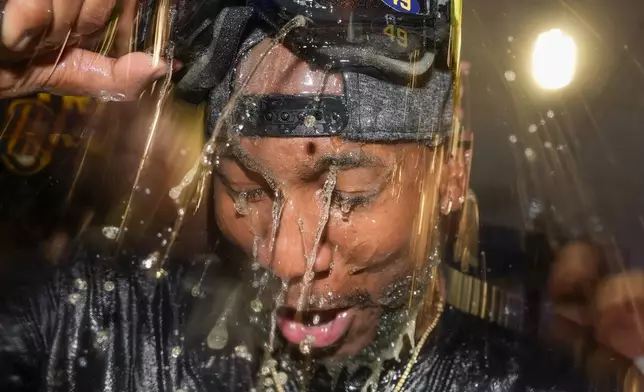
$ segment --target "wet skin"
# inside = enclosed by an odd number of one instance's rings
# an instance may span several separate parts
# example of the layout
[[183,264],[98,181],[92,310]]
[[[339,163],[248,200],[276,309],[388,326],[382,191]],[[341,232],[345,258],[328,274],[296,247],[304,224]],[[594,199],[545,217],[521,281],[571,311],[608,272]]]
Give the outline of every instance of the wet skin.
[[[320,314],[341,324],[326,324],[328,331],[318,331],[313,347],[334,346],[333,357],[351,357],[375,340],[379,324],[388,310],[405,308],[411,291],[404,286],[415,267],[410,255],[410,245],[415,232],[414,223],[420,204],[421,184],[432,188],[451,189],[445,171],[430,170],[432,159],[436,157],[434,149],[415,142],[380,144],[352,142],[336,137],[286,138],[232,136],[218,145],[218,162],[215,179],[215,206],[216,220],[224,235],[250,257],[257,243],[257,261],[289,284],[284,307],[292,310],[297,308],[304,288],[310,315],[312,310],[334,309]],[[289,95],[293,96],[342,95],[344,90],[342,75],[311,68],[283,46],[264,41],[252,48],[236,67],[236,89],[243,87],[242,95]],[[288,341],[297,344],[306,333],[304,320],[291,320],[277,323]],[[332,194],[328,222],[320,226],[325,201],[320,192],[333,172],[337,175]],[[277,190],[283,202],[273,247],[273,213]],[[309,255],[315,275],[309,286],[304,284]],[[289,321],[304,321],[296,326],[295,333],[287,326]],[[319,227],[323,229],[319,243],[313,252]]]
[[[424,176],[424,181],[436,181],[436,175],[427,175],[423,164],[432,150],[414,143],[381,145],[357,143],[328,138],[242,138],[238,145],[220,158],[215,184],[216,218],[225,236],[251,256],[255,237],[259,238],[257,261],[279,277],[291,282],[284,306],[295,309],[302,291],[307,262],[306,258],[313,246],[323,205],[320,194],[332,164],[338,168],[337,180],[331,203],[329,220],[321,237],[313,267],[315,278],[311,284],[310,296],[326,296],[325,304],[309,306],[307,310],[348,309],[349,322],[334,354],[340,357],[353,356],[373,340],[384,306],[404,306],[408,297],[404,296],[393,302],[382,297],[390,287],[411,274],[413,266],[408,254],[413,229],[412,223],[418,207],[419,183]],[[284,205],[278,227],[272,256],[270,250],[273,227],[272,214],[275,190],[270,187],[271,182],[282,190]],[[249,213],[241,215],[234,205],[246,191]],[[264,170],[263,174],[253,173],[242,161],[252,160]],[[357,293],[363,297],[356,302]]]

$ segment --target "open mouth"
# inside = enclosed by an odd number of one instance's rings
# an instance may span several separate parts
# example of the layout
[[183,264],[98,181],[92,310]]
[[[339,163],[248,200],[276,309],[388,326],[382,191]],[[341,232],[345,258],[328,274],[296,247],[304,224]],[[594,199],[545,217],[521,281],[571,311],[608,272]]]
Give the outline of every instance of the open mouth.
[[277,310],[277,324],[282,334],[290,343],[299,344],[304,341],[309,340],[313,348],[324,348],[332,345],[338,341],[346,332],[351,322],[354,310],[345,308],[341,309],[315,310],[301,312],[297,313],[295,309],[283,307]]

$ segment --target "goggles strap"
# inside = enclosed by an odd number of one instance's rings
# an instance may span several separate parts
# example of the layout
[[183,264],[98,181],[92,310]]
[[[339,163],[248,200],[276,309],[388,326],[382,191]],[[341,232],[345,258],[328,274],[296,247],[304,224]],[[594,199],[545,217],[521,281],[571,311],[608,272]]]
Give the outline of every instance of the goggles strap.
[[209,19],[197,30],[201,35],[207,35],[209,44],[186,69],[187,73],[181,77],[176,86],[177,91],[185,100],[195,103],[203,101],[211,90],[220,83],[227,73],[235,60],[239,45],[242,40],[248,24],[253,15],[253,9],[249,7],[231,7],[224,8],[215,20]]

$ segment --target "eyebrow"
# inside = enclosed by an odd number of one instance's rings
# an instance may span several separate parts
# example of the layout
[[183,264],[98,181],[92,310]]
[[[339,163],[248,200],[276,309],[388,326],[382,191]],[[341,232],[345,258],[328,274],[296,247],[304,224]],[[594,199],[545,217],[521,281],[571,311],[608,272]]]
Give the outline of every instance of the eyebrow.
[[279,187],[279,182],[276,176],[258,160],[247,152],[239,143],[237,139],[231,138],[224,143],[216,143],[216,154],[225,158],[232,158],[238,162],[243,167],[248,170],[257,174],[261,175],[272,189],[277,190]]
[[377,156],[365,153],[365,152],[361,150],[358,152],[348,152],[336,154],[325,154],[316,161],[312,168],[297,168],[295,169],[302,179],[308,179],[316,177],[329,170],[330,167],[335,167],[339,170],[346,170],[358,168],[375,167],[387,167],[387,165]]
[[[335,154],[326,154],[317,159],[313,166],[295,167],[294,170],[302,180],[310,180],[319,176],[328,171],[330,167],[335,166],[339,171],[360,168],[380,167],[384,168],[388,167],[382,159],[374,155],[359,151],[346,152]],[[258,160],[247,152],[236,139],[232,138],[223,143],[217,143],[217,154],[222,157],[232,158],[249,171],[259,174],[268,182],[272,189],[277,189],[279,182],[273,172],[267,168]]]

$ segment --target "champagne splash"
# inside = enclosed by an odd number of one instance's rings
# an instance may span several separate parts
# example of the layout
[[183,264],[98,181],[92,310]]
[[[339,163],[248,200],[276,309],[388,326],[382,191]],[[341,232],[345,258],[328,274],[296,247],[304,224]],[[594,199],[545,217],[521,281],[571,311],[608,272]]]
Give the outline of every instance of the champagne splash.
[[[170,17],[170,4],[169,0],[162,0],[158,3],[156,11],[153,31],[154,35],[152,39],[153,47],[153,65],[156,67],[161,60],[162,53],[166,55],[168,64],[167,71],[160,89],[157,93],[157,101],[155,107],[152,123],[151,123],[143,154],[140,161],[132,188],[130,192],[123,217],[121,221],[117,247],[116,252],[118,254],[125,238],[121,235],[128,222],[131,215],[132,204],[135,192],[138,188],[141,180],[142,173],[148,160],[157,132],[162,110],[169,97],[171,87],[172,73],[173,47],[169,39],[172,26],[172,21]],[[154,93],[156,89],[156,81],[151,92]]]
[[[213,162],[213,155],[217,153],[216,150],[217,140],[224,126],[230,119],[238,101],[252,77],[254,76],[268,54],[278,46],[283,38],[294,28],[301,27],[306,24],[306,19],[302,16],[296,16],[282,28],[276,37],[271,40],[271,44],[261,56],[259,61],[248,74],[238,90],[233,94],[223,109],[216,123],[211,136],[204,146],[200,157],[193,167],[184,177],[180,184],[171,189],[170,196],[177,203],[179,211],[187,211],[189,203],[193,201],[196,193],[197,203],[197,207],[200,203],[209,177],[212,173],[212,165],[218,161],[217,156]],[[167,247],[165,260],[170,253],[175,239],[179,232],[184,220],[184,214],[179,214],[174,226],[173,237]],[[200,185],[192,186],[197,177]],[[275,189],[279,188],[275,184],[271,184]]]
[[310,253],[307,256],[307,264],[303,282],[303,288],[298,301],[297,311],[302,312],[310,290],[311,283],[314,277],[314,265],[317,258],[318,249],[320,240],[328,222],[332,199],[332,195],[336,185],[338,171],[336,166],[329,167],[329,173],[322,189],[321,197],[322,206],[315,237]]

